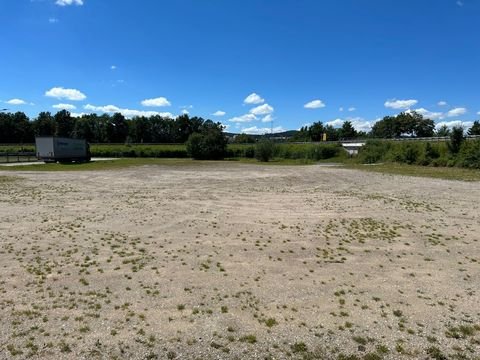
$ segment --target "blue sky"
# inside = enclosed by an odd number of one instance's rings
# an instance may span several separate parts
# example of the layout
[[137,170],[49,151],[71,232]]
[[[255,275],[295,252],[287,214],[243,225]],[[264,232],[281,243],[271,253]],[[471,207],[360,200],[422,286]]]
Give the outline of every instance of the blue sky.
[[33,118],[41,111],[51,111],[66,108],[74,114],[119,111],[128,116],[157,113],[175,116],[184,112],[221,122],[234,132],[262,133],[270,130],[272,119],[275,130],[294,129],[316,121],[338,125],[350,119],[358,130],[367,130],[380,117],[415,109],[441,124],[451,125],[459,121],[469,124],[480,117],[480,0],[129,0],[0,0],[1,45],[0,56],[0,108],[25,112]]

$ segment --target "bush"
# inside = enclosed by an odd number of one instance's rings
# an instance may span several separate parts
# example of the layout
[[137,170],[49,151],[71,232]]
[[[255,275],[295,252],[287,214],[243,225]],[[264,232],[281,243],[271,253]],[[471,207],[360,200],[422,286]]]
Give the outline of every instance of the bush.
[[448,144],[450,152],[455,155],[456,154],[460,151],[461,146],[465,138],[464,137],[464,133],[463,128],[459,126],[454,126],[451,132],[450,138],[450,142]]
[[479,140],[469,141],[465,141],[462,145],[459,152],[457,166],[469,168],[480,169],[480,138]]
[[225,157],[227,148],[227,140],[221,129],[211,129],[205,133],[195,133],[191,134],[186,144],[187,154],[194,159],[199,160],[220,160]]
[[256,144],[255,151],[255,158],[260,161],[265,162],[267,162],[273,158],[274,153],[275,149],[275,145],[272,141],[268,140],[262,140]]

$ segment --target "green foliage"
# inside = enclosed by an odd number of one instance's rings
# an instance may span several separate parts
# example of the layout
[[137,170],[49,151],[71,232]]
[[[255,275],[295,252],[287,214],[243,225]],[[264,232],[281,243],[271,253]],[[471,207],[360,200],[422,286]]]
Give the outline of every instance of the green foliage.
[[380,138],[396,138],[403,135],[421,137],[430,137],[434,135],[434,131],[435,125],[433,120],[425,118],[420,114],[414,111],[410,112],[403,112],[396,116],[387,116],[373,125],[371,133],[373,137]]
[[450,138],[450,142],[448,144],[449,149],[452,154],[457,154],[460,150],[462,143],[464,140],[464,132],[463,128],[459,126],[454,126],[451,132]]
[[186,144],[187,154],[194,159],[199,160],[219,160],[225,158],[227,147],[227,140],[222,131],[222,129],[219,125],[218,127],[213,127],[201,133],[194,133],[190,135]]
[[472,126],[468,131],[468,135],[472,136],[475,135],[480,135],[480,121],[474,121],[473,125]]
[[461,167],[469,168],[480,169],[480,139],[472,141],[464,141],[461,146],[457,159],[457,165]]
[[255,158],[260,161],[265,162],[267,162],[273,158],[275,150],[275,145],[272,141],[265,139],[266,140],[262,140],[256,144],[255,151]]
[[241,144],[253,144],[256,142],[255,138],[250,135],[241,133],[243,134],[241,134],[237,135],[234,140],[234,143]]

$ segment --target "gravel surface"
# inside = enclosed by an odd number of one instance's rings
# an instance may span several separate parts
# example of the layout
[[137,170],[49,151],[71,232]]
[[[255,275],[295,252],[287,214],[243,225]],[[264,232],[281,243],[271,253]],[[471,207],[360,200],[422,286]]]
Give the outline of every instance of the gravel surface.
[[145,166],[120,170],[89,172],[0,172],[0,358],[65,359],[286,359],[402,359],[455,358],[480,359],[480,183],[396,176],[321,166],[269,166],[223,163],[208,163],[194,166]]

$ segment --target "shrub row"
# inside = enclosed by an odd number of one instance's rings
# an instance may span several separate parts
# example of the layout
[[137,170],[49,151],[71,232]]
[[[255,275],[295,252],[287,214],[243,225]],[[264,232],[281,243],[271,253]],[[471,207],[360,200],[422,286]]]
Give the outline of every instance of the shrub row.
[[408,142],[368,141],[366,145],[359,150],[358,162],[365,163],[392,162],[428,166],[454,166],[480,169],[480,140],[474,140],[472,141],[464,141],[460,146],[458,153],[453,153],[446,142],[437,143],[427,142]]

